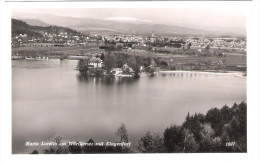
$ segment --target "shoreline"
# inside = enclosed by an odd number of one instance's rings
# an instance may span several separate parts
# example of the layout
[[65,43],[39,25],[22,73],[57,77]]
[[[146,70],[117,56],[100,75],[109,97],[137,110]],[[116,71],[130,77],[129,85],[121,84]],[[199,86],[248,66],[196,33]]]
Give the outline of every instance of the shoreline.
[[[168,71],[164,70],[166,71],[161,71],[155,72],[155,74],[166,73],[166,74],[171,73],[198,73],[202,74],[217,75],[226,76],[224,75],[228,76],[232,75],[238,78],[247,79],[247,76],[244,76],[244,72],[236,71],[225,71],[227,72],[220,71],[218,72],[215,70],[198,71],[178,70],[166,70]],[[22,60],[33,61],[31,60],[38,61],[44,61],[57,60],[61,60],[57,58],[40,59],[34,58],[36,59],[27,59],[23,58],[25,59],[11,59],[14,60]],[[69,60],[75,60],[73,59],[66,59]],[[120,77],[126,77],[124,76],[117,76]]]
[[189,71],[175,70],[173,71],[158,71],[158,73],[197,73],[204,74],[219,75],[235,75],[233,76],[245,79],[248,77],[246,76],[244,76],[243,73],[244,72],[234,71],[221,72],[211,71],[213,72],[209,71]]

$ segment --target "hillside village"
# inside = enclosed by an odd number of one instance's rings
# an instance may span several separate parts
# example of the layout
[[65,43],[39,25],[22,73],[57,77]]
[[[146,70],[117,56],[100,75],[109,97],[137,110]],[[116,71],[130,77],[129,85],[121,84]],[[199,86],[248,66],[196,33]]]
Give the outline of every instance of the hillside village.
[[35,26],[31,26],[24,22],[12,18],[13,27],[12,25],[12,47],[35,46],[35,47],[40,46],[78,46],[82,45],[83,46],[89,43],[96,43],[101,45],[114,44],[121,44],[125,48],[143,48],[148,46],[159,47],[172,47],[176,48],[185,47],[189,48],[190,46],[195,47],[202,47],[208,46],[216,48],[224,48],[237,49],[241,50],[246,51],[246,40],[243,38],[225,38],[195,37],[186,37],[164,36],[156,36],[154,32],[149,36],[133,35],[120,34],[113,35],[84,34],[67,28],[54,26],[44,27]]

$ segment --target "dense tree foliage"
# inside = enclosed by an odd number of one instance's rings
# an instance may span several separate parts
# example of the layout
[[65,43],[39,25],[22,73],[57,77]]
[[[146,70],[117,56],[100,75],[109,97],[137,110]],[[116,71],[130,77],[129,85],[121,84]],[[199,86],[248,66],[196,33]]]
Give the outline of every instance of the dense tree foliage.
[[166,149],[163,143],[163,138],[162,138],[157,134],[152,134],[148,131],[145,135],[146,136],[141,137],[138,143],[138,150],[143,153],[159,153],[166,152]]
[[82,148],[79,144],[79,142],[76,142],[76,145],[72,145],[68,146],[69,152],[73,154],[81,154],[82,152]]
[[86,146],[86,145],[82,147],[83,153],[97,153],[98,152],[95,146],[94,145],[95,143],[93,139],[89,139],[89,140],[90,141],[86,142],[90,144]]
[[195,152],[199,149],[199,145],[198,144],[195,140],[194,135],[189,129],[184,129],[183,131],[184,135],[183,150],[183,152]]
[[243,102],[237,106],[236,102],[232,107],[224,106],[220,109],[216,108],[210,109],[205,115],[201,114],[196,114],[192,115],[188,114],[182,126],[172,126],[166,129],[164,133],[164,143],[166,148],[168,152],[247,152],[246,135],[247,132],[246,127],[246,110],[247,108],[246,103]]
[[[148,71],[150,70],[151,58],[148,57],[132,56],[125,53],[117,53],[109,51],[108,52],[106,55],[102,54],[101,55],[99,58],[102,60],[103,60],[104,67],[101,69],[104,69],[107,75],[110,75],[113,68],[121,68],[126,64],[131,68],[133,69],[135,77],[139,76],[140,71],[140,67],[142,66],[144,67],[144,71]],[[89,70],[86,63],[88,62],[86,61],[79,61],[78,64],[77,68],[80,72],[82,75],[86,74]]]
[[171,127],[166,129],[164,133],[164,144],[168,151],[169,152],[180,152],[182,150],[183,144],[183,138],[182,127],[180,126],[173,125],[175,126],[171,126]]

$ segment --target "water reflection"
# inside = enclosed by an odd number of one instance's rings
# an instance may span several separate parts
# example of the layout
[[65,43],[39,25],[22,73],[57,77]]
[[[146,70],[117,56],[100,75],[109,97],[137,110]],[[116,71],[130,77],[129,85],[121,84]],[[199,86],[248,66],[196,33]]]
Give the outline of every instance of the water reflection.
[[126,85],[130,85],[138,81],[140,79],[138,78],[122,77],[87,77],[80,74],[76,74],[76,75],[78,82],[83,84],[85,83],[89,83],[100,84],[109,86],[110,85],[118,85],[118,86],[126,84]]
[[[204,77],[204,78],[208,77],[208,74],[207,73],[193,72],[166,72],[168,73],[164,72],[162,72],[157,75],[163,77],[169,76],[167,77],[174,77],[182,79],[184,78],[187,79],[187,78],[192,79]],[[214,75],[217,76],[219,75]]]

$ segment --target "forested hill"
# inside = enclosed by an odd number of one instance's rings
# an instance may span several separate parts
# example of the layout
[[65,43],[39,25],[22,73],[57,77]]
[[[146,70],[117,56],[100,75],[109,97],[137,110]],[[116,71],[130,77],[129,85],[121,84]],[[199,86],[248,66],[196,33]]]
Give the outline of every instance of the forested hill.
[[25,34],[29,36],[30,37],[43,37],[44,33],[53,34],[59,35],[59,34],[63,32],[63,33],[67,32],[66,33],[71,36],[74,35],[80,35],[81,33],[76,31],[69,28],[62,27],[58,26],[49,26],[45,27],[39,26],[33,26],[29,25],[26,23],[20,20],[14,19],[12,19],[12,36],[18,35],[21,34]]

